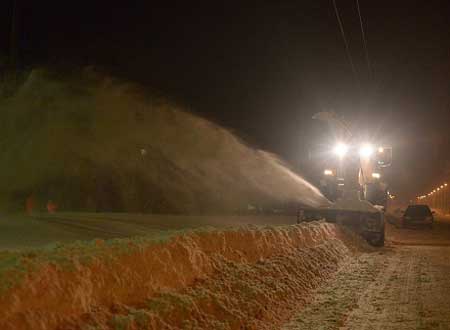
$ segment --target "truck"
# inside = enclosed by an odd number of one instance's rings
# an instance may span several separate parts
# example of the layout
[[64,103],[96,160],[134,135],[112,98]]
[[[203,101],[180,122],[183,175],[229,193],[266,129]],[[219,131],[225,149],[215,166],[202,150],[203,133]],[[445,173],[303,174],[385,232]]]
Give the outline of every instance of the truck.
[[325,168],[318,167],[322,172],[320,183],[320,188],[324,195],[332,202],[330,206],[318,209],[299,209],[298,217],[300,221],[320,218],[346,226],[361,235],[371,244],[375,246],[384,246],[385,235],[384,216],[389,196],[388,187],[383,171],[392,164],[392,147],[379,145],[358,139],[351,131],[348,124],[334,112],[320,112],[313,116],[313,119],[320,120],[328,125],[337,139],[336,143],[329,151],[321,154],[326,156]]

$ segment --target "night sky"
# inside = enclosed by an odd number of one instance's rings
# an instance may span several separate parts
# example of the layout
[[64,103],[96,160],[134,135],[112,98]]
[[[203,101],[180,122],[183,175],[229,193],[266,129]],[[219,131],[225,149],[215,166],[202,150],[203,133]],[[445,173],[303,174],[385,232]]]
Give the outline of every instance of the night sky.
[[[327,140],[319,126],[309,118],[318,111],[333,110],[341,114],[357,128],[358,134],[394,146],[394,165],[391,172],[393,192],[406,198],[423,193],[450,176],[450,1],[379,1],[359,0],[366,35],[369,63],[365,56],[356,1],[336,0],[356,70],[356,76],[352,71],[335,13],[332,0],[235,2],[161,1],[33,1],[21,0],[19,6],[20,63],[23,68],[54,63],[76,66],[94,65],[109,73],[153,88],[185,105],[193,111],[232,129],[251,144],[279,154],[307,173],[306,151]],[[0,51],[7,53],[12,0],[3,0],[0,6],[1,38]]]

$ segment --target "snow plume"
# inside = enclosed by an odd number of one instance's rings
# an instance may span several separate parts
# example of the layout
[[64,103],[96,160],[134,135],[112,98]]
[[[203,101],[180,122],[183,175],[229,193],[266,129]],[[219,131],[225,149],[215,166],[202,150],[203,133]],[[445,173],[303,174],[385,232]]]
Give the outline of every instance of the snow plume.
[[264,151],[252,149],[229,131],[209,121],[192,114],[166,99],[151,95],[138,86],[99,75],[91,70],[63,76],[41,70],[33,70],[14,93],[1,99],[0,143],[2,150],[0,157],[0,199],[3,207],[23,208],[25,198],[33,194],[41,206],[49,199],[53,200],[64,210],[116,211],[189,214],[234,213],[247,209],[249,205],[260,209],[288,203],[299,203],[311,206],[324,205],[328,203],[318,190],[288,168],[280,159]]

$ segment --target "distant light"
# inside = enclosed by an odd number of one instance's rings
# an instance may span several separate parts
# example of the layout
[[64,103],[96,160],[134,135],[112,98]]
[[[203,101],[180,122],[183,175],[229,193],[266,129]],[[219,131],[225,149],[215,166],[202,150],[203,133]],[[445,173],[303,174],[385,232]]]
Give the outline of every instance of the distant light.
[[443,189],[444,187],[444,185],[441,185],[440,188]]
[[435,190],[439,191],[441,189],[439,187]]
[[383,147],[379,147],[378,150],[379,153],[383,153],[384,152],[384,148]]
[[381,174],[379,173],[372,173],[372,177],[376,179],[379,179],[381,176]]
[[324,171],[324,175],[328,176],[332,176],[333,175],[333,171],[329,169],[325,169]]
[[369,144],[365,144],[360,147],[359,152],[360,156],[364,158],[368,158],[373,154],[374,150],[373,146],[372,146]]
[[444,186],[447,186],[447,183],[445,183]]
[[345,156],[348,151],[348,146],[345,144],[343,143],[339,143],[334,147],[333,151],[337,156],[341,157]]

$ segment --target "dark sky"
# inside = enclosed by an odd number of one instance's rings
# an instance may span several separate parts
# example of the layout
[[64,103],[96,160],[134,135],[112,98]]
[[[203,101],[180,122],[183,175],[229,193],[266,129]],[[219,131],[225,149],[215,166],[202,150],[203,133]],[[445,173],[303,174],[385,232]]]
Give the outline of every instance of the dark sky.
[[[355,0],[336,0],[357,72],[353,74],[336,18],[332,0],[235,2],[159,1],[35,1],[21,0],[19,5],[20,49],[23,65],[58,63],[81,65],[95,65],[115,75],[153,87],[185,104],[198,113],[233,129],[251,143],[279,154],[297,165],[305,158],[306,150],[325,138],[323,133],[309,118],[318,111],[335,110],[356,126],[359,134],[394,146],[392,191],[408,197],[424,192],[445,178],[449,160],[450,112],[450,1],[413,1],[359,0],[366,35],[371,73],[366,62]],[[2,50],[7,51],[11,0],[1,1]]]

